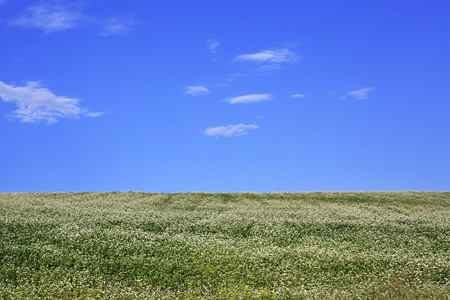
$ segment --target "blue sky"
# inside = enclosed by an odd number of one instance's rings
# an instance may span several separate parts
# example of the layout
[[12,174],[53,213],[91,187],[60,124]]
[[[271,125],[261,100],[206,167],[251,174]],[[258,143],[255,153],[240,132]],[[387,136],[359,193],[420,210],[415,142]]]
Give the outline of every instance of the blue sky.
[[450,170],[450,1],[252,1],[122,1],[89,0],[33,1],[0,0],[0,192],[87,191],[187,192],[194,191],[229,192],[420,190],[450,190]]

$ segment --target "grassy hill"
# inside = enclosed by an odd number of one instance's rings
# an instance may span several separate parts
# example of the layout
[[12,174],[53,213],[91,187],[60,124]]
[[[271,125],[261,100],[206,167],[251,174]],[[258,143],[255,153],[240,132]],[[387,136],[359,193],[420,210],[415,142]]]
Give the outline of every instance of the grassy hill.
[[158,298],[271,299],[450,299],[450,192],[274,193],[177,193],[173,194],[125,193],[0,193],[0,296],[4,299],[153,299]]

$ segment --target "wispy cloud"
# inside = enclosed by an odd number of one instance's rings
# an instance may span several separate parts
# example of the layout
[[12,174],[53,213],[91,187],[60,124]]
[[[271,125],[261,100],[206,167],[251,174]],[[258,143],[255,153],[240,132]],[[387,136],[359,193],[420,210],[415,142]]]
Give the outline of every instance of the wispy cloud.
[[211,53],[215,53],[216,51],[216,50],[220,44],[220,41],[217,39],[211,39],[206,41],[207,45],[207,49],[211,51]]
[[58,3],[45,2],[26,8],[26,12],[19,18],[11,22],[9,24],[29,28],[37,28],[42,30],[47,33],[68,29],[76,27],[82,22],[83,16],[81,12],[81,8],[79,6],[71,5],[62,5]]
[[0,0],[0,5],[2,5],[6,4],[7,1],[5,0]]
[[202,86],[186,86],[184,89],[184,90],[185,95],[196,96],[201,96],[206,95],[210,93],[210,90]]
[[375,88],[371,87],[367,87],[357,90],[348,92],[343,96],[341,98],[342,100],[347,98],[349,96],[354,98],[358,100],[362,100],[367,98],[367,93],[375,90]]
[[235,97],[225,99],[225,101],[231,103],[229,104],[245,103],[249,103],[265,101],[273,99],[271,94],[249,94],[251,95],[246,95]]
[[9,22],[9,24],[26,28],[36,28],[42,30],[46,33],[50,33],[70,29],[84,25],[88,25],[93,27],[100,31],[100,35],[106,36],[117,35],[124,35],[130,32],[133,25],[138,24],[132,16],[117,16],[106,18],[106,19],[88,15],[83,12],[87,2],[83,1],[68,1],[48,0],[46,1],[40,1],[39,4],[27,7],[22,15],[18,18]]
[[104,36],[119,35],[125,35],[129,33],[132,29],[132,26],[136,24],[137,23],[135,19],[133,17],[129,16],[124,16],[120,17],[113,17],[109,18],[103,22],[102,29],[101,33],[100,34]]
[[238,136],[246,134],[251,130],[255,130],[259,128],[258,126],[253,124],[251,125],[246,125],[242,123],[235,125],[231,124],[227,126],[222,126],[209,128],[204,131],[204,134],[210,136],[220,136],[229,137]]
[[289,97],[291,98],[302,98],[306,97],[306,95],[302,94],[294,94]]
[[236,56],[234,60],[238,62],[246,62],[253,63],[261,65],[261,70],[268,70],[279,69],[283,63],[294,63],[298,61],[299,56],[294,52],[286,48],[282,48],[280,49],[268,50],[264,50],[257,53],[249,54],[244,54]]
[[22,87],[18,87],[6,84],[0,81],[0,98],[6,102],[14,102],[17,106],[17,108],[12,115],[24,122],[28,123],[45,122],[49,124],[57,122],[59,118],[76,118],[82,115],[90,117],[96,117],[104,114],[100,112],[92,112],[85,108],[79,107],[79,100],[75,98],[71,98],[64,96],[57,96],[47,89],[40,86],[39,82],[28,82],[26,86]]

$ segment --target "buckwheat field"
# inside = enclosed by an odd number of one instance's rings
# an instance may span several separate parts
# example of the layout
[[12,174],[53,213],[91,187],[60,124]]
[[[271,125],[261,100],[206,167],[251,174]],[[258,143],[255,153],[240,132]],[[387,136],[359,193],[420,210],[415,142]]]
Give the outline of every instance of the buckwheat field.
[[125,193],[0,193],[0,298],[5,299],[450,299],[450,192],[270,193],[177,193],[173,194]]

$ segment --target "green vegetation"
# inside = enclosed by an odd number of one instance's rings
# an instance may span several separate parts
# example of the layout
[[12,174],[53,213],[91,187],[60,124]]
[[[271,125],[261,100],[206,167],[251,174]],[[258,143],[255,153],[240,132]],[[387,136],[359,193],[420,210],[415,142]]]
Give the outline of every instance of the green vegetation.
[[229,194],[197,193],[159,194],[115,193],[0,193],[0,299],[142,299],[169,298],[198,299],[400,299],[450,299],[450,192],[374,192],[352,193],[243,193]]

